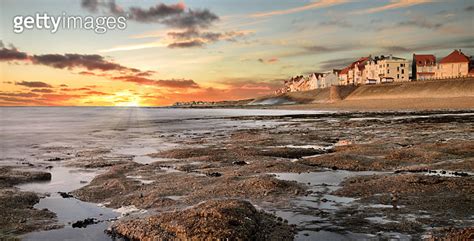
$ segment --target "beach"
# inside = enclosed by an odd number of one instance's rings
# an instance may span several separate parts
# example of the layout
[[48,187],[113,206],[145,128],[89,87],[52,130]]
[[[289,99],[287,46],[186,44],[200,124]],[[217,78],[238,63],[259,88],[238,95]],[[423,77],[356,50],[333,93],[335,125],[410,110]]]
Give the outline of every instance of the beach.
[[474,194],[472,125],[474,115],[471,111],[373,112],[210,109],[110,108],[58,107],[54,108],[1,108],[2,117],[1,196],[1,238],[20,238],[26,240],[65,239],[77,240],[146,239],[185,239],[209,237],[265,240],[269,239],[300,240],[397,238],[404,240],[437,237],[457,232],[471,232]]

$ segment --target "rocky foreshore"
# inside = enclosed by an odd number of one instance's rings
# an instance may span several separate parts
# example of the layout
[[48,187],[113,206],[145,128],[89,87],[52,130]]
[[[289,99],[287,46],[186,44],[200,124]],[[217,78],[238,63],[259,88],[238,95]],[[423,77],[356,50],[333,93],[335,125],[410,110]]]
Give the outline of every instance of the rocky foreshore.
[[[348,238],[352,239],[379,238],[418,239],[440,237],[471,237],[474,189],[474,141],[471,136],[474,113],[467,111],[433,111],[429,112],[347,112],[274,116],[245,116],[189,119],[184,122],[208,123],[204,129],[177,128],[172,131],[156,128],[164,123],[140,122],[142,130],[115,127],[114,131],[93,131],[88,135],[103,141],[89,146],[72,145],[34,146],[35,157],[20,161],[1,160],[9,166],[3,167],[0,177],[1,237],[13,237],[36,230],[45,230],[73,225],[56,223],[55,214],[45,209],[38,210],[33,207],[43,195],[21,191],[16,186],[22,183],[48,180],[57,168],[64,167],[97,173],[95,177],[77,184],[79,189],[66,193],[65,199],[75,198],[122,212],[108,230],[110,236],[138,240],[185,239],[195,240],[210,239],[264,240],[321,239]],[[140,155],[114,151],[105,140],[119,135],[127,140],[150,140],[163,149],[144,153]],[[104,223],[94,221],[87,227]],[[145,148],[153,144],[139,146]]]

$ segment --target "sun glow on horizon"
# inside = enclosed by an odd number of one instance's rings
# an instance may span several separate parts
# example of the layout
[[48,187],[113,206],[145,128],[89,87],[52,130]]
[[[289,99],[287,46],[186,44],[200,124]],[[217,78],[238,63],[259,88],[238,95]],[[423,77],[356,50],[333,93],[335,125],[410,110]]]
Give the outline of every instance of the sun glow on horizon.
[[137,95],[128,91],[124,91],[122,92],[116,92],[115,95],[114,95],[110,97],[115,106],[128,107],[137,107],[142,106],[141,103],[141,98]]

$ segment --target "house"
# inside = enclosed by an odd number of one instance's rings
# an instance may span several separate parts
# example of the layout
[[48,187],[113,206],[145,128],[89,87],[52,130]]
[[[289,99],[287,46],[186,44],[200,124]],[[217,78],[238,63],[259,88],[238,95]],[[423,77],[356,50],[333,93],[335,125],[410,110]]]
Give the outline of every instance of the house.
[[347,85],[349,84],[348,77],[349,67],[345,67],[347,68],[342,69],[339,74],[338,76],[340,85]]
[[441,79],[448,78],[452,78],[465,77],[469,75],[470,58],[467,56],[460,50],[455,50],[447,56],[440,60],[435,72],[435,77]]
[[333,70],[330,72],[324,73],[322,77],[321,78],[321,88],[326,88],[330,87],[334,85],[339,85],[339,72],[341,72],[337,70]]
[[412,79],[415,80],[426,80],[433,79],[435,78],[436,64],[436,57],[433,55],[429,54],[425,55],[421,55],[413,54],[412,71]]
[[301,76],[292,77],[289,81],[288,85],[289,89],[289,93],[290,92],[300,91],[305,88],[304,87],[305,83],[304,78],[301,74]]
[[322,78],[324,74],[325,73],[313,73],[309,76],[310,88],[311,89],[316,89],[323,88],[322,85]]
[[395,57],[391,55],[387,56],[381,55],[383,56],[377,56],[368,60],[364,70],[365,74],[364,75],[365,79],[364,79],[363,83],[368,84],[381,83],[398,82],[409,81],[409,63],[406,59]]
[[366,63],[372,58],[369,56],[367,57],[362,57],[357,60],[349,65],[349,66],[340,71],[341,78],[340,76],[339,80],[343,83],[341,84],[346,85],[352,84],[353,85],[357,84],[361,84],[364,82],[365,78],[365,67]]

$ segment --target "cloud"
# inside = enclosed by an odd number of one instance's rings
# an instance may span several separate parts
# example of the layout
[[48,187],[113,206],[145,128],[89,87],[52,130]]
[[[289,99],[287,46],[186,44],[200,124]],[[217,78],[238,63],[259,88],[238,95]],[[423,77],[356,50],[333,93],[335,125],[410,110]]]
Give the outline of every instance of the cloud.
[[147,9],[143,9],[138,7],[130,7],[128,15],[129,19],[135,20],[139,22],[159,22],[164,18],[172,16],[181,14],[185,11],[185,7],[184,3],[172,4],[168,5],[161,3],[151,7]]
[[[116,63],[106,60],[103,56],[99,55],[75,54],[45,54],[41,55],[26,56],[32,60],[33,64],[43,65],[60,69],[65,69],[84,68],[88,70],[79,72],[82,75],[92,75],[104,77],[114,80],[121,80],[126,82],[130,82],[143,85],[159,86],[169,88],[199,88],[198,84],[192,80],[178,79],[163,80],[148,78],[157,72],[151,71],[142,71],[138,69],[126,67]],[[43,82],[34,82],[23,81],[14,83],[17,85],[21,85],[32,88],[52,88],[52,86]],[[98,74],[90,71],[113,71],[109,74]],[[191,45],[197,43],[188,43],[184,42],[178,44],[185,45]]]
[[90,88],[84,87],[80,88],[62,88],[59,90],[68,92],[71,91],[86,91],[90,90]]
[[278,15],[282,15],[291,14],[303,11],[305,11],[313,9],[324,8],[342,4],[349,2],[348,0],[319,0],[321,1],[314,2],[304,5],[300,7],[292,8],[288,9],[280,10],[265,12],[261,12],[253,14],[250,16],[259,18],[262,17],[268,17]]
[[201,47],[205,45],[205,44],[203,41],[199,40],[190,40],[192,41],[175,42],[168,45],[169,48],[186,48]]
[[31,88],[52,88],[52,86],[46,83],[38,81],[22,81],[20,82],[15,82],[16,85],[25,86]]
[[13,47],[12,45],[10,49],[5,47],[2,41],[0,41],[0,61],[5,61],[22,60],[26,60],[28,59],[28,55],[26,53],[18,51],[14,46]]
[[107,96],[112,94],[108,93],[97,91],[89,91],[85,93],[88,95],[103,96]]
[[390,0],[390,3],[387,4],[379,7],[368,8],[368,9],[357,11],[354,13],[359,14],[369,14],[379,12],[396,9],[405,8],[417,5],[431,3],[435,1],[436,0]]
[[42,55],[33,55],[31,59],[34,64],[39,64],[61,69],[68,68],[68,69],[79,68],[84,68],[88,70],[115,71],[124,71],[139,72],[138,69],[124,67],[124,66],[105,60],[104,56],[93,54],[94,55],[80,54],[46,54]]
[[419,17],[415,17],[409,20],[405,21],[403,21],[398,23],[398,26],[415,26],[420,28],[429,29],[438,29],[442,27],[444,25],[441,23],[435,23],[430,21],[425,18]]
[[156,42],[157,41],[154,42],[139,44],[121,45],[106,49],[100,50],[98,51],[101,52],[105,52],[126,51],[136,50],[143,49],[159,47],[163,47],[167,46],[167,44],[160,42]]
[[408,48],[404,46],[392,45],[394,46],[388,46],[381,48],[384,50],[382,51],[393,53],[402,53],[413,52],[415,49]]
[[339,59],[335,59],[323,61],[319,63],[319,68],[324,70],[337,69],[343,68],[352,63],[356,59],[352,58],[337,58]]
[[38,95],[38,94],[26,92],[0,92],[0,96],[17,97],[37,97]]
[[474,5],[472,5],[467,7],[463,10],[470,12],[474,11]]
[[55,90],[47,89],[35,89],[31,90],[31,92],[42,93],[53,93],[54,91]]
[[207,9],[199,10],[193,10],[189,9],[186,13],[173,16],[173,17],[163,20],[163,23],[171,27],[178,28],[186,29],[191,28],[207,28],[211,26],[215,22],[219,20],[219,17],[215,14],[211,12]]
[[392,53],[404,54],[408,54],[417,52],[428,51],[450,50],[453,48],[459,48],[474,49],[474,38],[468,37],[469,38],[464,38],[454,41],[447,42],[445,41],[440,41],[433,43],[429,44],[411,45],[406,46],[394,45],[385,46],[381,47],[382,51]]
[[303,46],[299,46],[298,50],[293,51],[279,55],[279,57],[283,58],[286,57],[292,57],[303,56],[320,54],[324,54],[340,52],[350,50],[360,49],[361,47],[362,46],[355,45],[351,42],[350,44],[334,46],[313,45]]
[[51,54],[33,55],[31,56],[24,52],[21,52],[12,45],[11,48],[5,48],[1,42],[0,57],[0,61],[12,61],[16,60],[21,61],[31,61],[33,64],[49,66],[55,68],[63,69],[66,68],[70,69],[77,68],[84,68],[88,70],[113,71],[120,71],[139,72],[139,70],[134,68],[129,68],[113,62],[106,60],[103,56],[95,54],[87,55],[89,54]]
[[160,3],[154,6],[147,8],[143,8],[135,6],[130,7],[128,10],[124,10],[121,6],[117,5],[114,0],[82,0],[81,6],[87,10],[94,13],[100,10],[105,13],[127,16],[128,19],[143,23],[158,23],[166,25],[170,27],[183,29],[192,28],[207,28],[220,19],[215,13],[214,13],[207,9],[186,9],[185,3],[168,4]]
[[167,46],[169,48],[183,48],[202,47],[208,44],[223,40],[230,41],[236,41],[238,37],[246,35],[242,32],[235,31],[221,32],[205,32],[201,33],[204,29],[208,29],[220,20],[219,16],[208,9],[188,9],[184,3],[168,4],[162,3],[146,8],[133,6],[125,10],[114,2],[116,0],[82,0],[82,7],[91,12],[98,12],[98,10],[108,13],[119,15],[126,15],[128,19],[143,23],[156,23],[164,25],[170,28],[184,30],[181,32],[169,32],[167,37],[171,37],[175,41],[156,41],[148,43],[134,44],[122,46],[118,46],[111,48],[102,50],[99,52],[125,51]]
[[172,88],[199,88],[198,84],[192,80],[180,79],[160,80],[156,80],[148,78],[138,76],[134,75],[129,75],[127,76],[122,76],[114,77],[111,79],[135,83],[137,84],[163,87]]
[[354,26],[351,23],[343,19],[339,18],[336,19],[330,20],[329,20],[321,22],[320,23],[319,25],[322,26],[335,26],[343,28],[351,28]]
[[219,41],[237,41],[237,39],[245,36],[249,34],[249,32],[240,31],[218,32],[201,32],[196,29],[190,29],[180,32],[168,32],[167,35],[172,39],[172,43],[167,46],[170,48],[176,48],[197,47],[201,47],[207,44]]
[[91,12],[97,12],[99,5],[99,4],[98,0],[82,0],[81,5],[84,8]]
[[261,63],[268,63],[270,64],[278,62],[280,60],[276,57],[274,57],[267,59],[260,58],[256,61],[259,61]]

